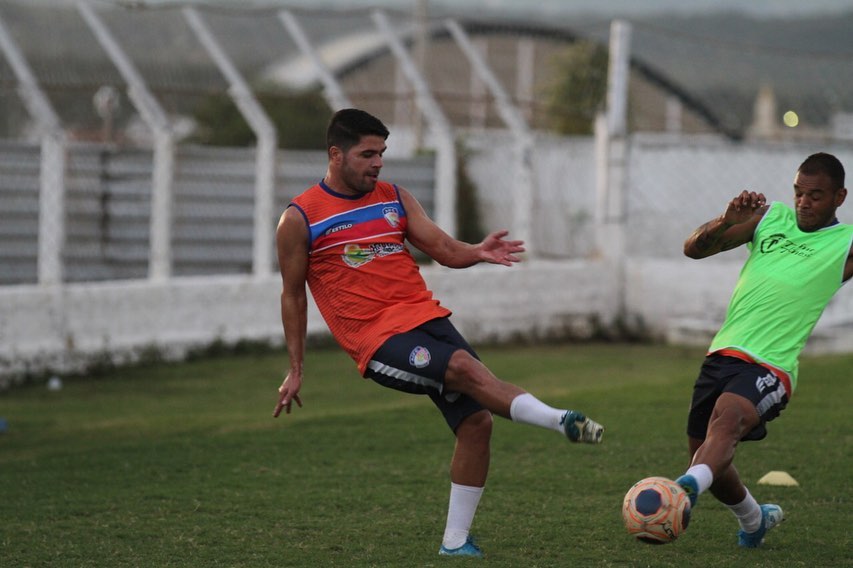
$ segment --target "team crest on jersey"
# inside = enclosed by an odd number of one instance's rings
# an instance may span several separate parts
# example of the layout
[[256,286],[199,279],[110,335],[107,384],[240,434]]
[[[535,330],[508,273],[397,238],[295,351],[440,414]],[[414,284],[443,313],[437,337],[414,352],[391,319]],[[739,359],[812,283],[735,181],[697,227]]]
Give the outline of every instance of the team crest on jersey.
[[421,368],[425,367],[430,363],[431,355],[428,349],[421,346],[416,346],[409,355],[409,363],[416,368]]
[[400,222],[399,213],[398,209],[395,207],[387,207],[383,209],[383,215],[386,221],[394,228],[398,227]]

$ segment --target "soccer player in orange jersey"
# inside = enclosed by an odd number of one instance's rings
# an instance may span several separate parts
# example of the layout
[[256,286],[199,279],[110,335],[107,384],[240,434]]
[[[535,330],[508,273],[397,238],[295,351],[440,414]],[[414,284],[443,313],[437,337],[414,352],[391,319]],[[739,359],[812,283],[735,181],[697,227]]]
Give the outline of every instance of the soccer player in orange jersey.
[[604,428],[580,412],[550,407],[516,385],[500,380],[487,368],[449,320],[451,312],[436,300],[426,285],[405,240],[445,267],[464,268],[483,262],[512,266],[524,250],[522,241],[507,239],[507,231],[493,232],[477,245],[455,240],[432,221],[408,190],[379,180],[389,131],[379,119],[359,109],[345,109],[334,114],[327,131],[328,169],[324,179],[295,198],[282,215],[275,235],[282,278],[281,312],[290,365],[280,389],[274,416],[291,412],[293,402],[300,406],[307,317],[306,283],[335,340],[352,356],[363,376],[392,389],[429,396],[457,438],[450,467],[451,487],[446,527],[439,551],[440,555],[483,556],[469,532],[487,478],[493,414],[518,422],[556,430],[575,442],[600,443]]

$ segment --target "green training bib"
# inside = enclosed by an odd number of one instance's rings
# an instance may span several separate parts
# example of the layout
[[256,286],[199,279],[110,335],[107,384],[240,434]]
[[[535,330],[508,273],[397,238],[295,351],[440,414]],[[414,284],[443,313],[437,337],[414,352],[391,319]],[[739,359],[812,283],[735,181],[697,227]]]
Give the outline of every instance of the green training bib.
[[725,321],[713,340],[709,352],[731,347],[747,354],[754,359],[782,369],[790,374],[792,389],[796,389],[799,356],[811,332],[829,301],[842,284],[843,272],[853,238],[853,225],[838,224],[812,232],[803,232],[797,227],[795,211],[782,202],[773,202],[755,230],[752,242],[747,244],[751,254],[742,269],[729,304]]

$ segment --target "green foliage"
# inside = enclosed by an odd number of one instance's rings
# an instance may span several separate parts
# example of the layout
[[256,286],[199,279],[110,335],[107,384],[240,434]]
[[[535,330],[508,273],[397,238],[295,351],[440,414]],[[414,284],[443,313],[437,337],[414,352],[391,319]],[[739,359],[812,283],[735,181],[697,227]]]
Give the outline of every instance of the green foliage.
[[[308,350],[301,407],[275,420],[271,415],[287,356],[280,352],[117,369],[109,377],[71,379],[59,393],[32,384],[0,395],[0,414],[8,420],[8,430],[0,435],[0,563],[4,566],[241,566],[425,566],[442,564],[437,554],[446,514],[452,436],[428,399],[387,390],[359,377],[351,360],[340,350]],[[764,550],[739,550],[735,543],[736,523],[728,509],[703,494],[687,532],[675,544],[653,547],[634,542],[620,525],[621,498],[634,481],[650,475],[676,476],[686,468],[685,410],[703,352],[697,349],[629,344],[564,344],[541,347],[480,349],[480,356],[500,377],[520,385],[552,405],[582,409],[608,428],[601,446],[571,445],[557,434],[495,418],[490,478],[473,527],[492,567],[604,566],[715,567],[841,566],[849,559],[850,533],[849,371],[853,355],[803,359],[799,392],[763,442],[740,444],[735,464],[759,501],[781,503],[789,519],[769,535]],[[754,482],[768,470],[785,470],[801,482],[796,488],[758,486]]]
[[553,65],[555,79],[546,89],[545,97],[548,110],[548,127],[558,133],[566,135],[586,135],[592,133],[596,113],[601,109],[605,99],[607,83],[608,50],[597,43],[589,41],[578,41],[567,48],[560,54],[554,58]]
[[[289,149],[325,149],[326,144],[325,137],[326,129],[332,113],[319,91],[310,91],[305,93],[265,92],[256,95],[260,103],[276,127],[279,147]],[[207,97],[194,111],[194,117],[198,124],[198,132],[193,141],[203,144],[221,146],[247,146],[256,143],[256,137],[230,97],[218,93]]]
[[467,152],[463,144],[457,144],[457,198],[456,217],[458,238],[463,241],[471,243],[479,243],[487,234],[483,229],[476,191],[476,187],[466,171],[466,162]]

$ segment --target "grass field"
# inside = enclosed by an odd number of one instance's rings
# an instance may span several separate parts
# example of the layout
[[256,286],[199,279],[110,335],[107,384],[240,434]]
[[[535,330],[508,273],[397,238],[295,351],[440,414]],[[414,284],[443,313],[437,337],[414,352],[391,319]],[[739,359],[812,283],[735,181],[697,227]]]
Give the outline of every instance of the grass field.
[[[446,511],[452,436],[427,399],[399,394],[359,379],[353,365],[339,349],[309,352],[302,408],[278,419],[270,418],[286,359],[282,354],[215,358],[118,370],[99,377],[68,380],[59,393],[34,384],[0,395],[0,413],[9,423],[0,440],[0,566],[137,566],[141,567],[228,566],[465,566],[478,562],[437,557]],[[802,359],[800,389],[781,419],[771,424],[767,441],[741,445],[735,462],[760,502],[779,502],[787,512],[787,522],[770,533],[764,550],[739,550],[735,544],[736,520],[708,495],[701,498],[688,531],[673,545],[653,547],[633,541],[623,530],[620,515],[621,497],[634,481],[650,475],[678,476],[686,466],[685,418],[693,380],[701,360],[701,350],[659,346],[587,344],[479,350],[482,357],[502,378],[518,383],[552,405],[582,409],[608,428],[601,446],[571,445],[555,433],[496,419],[491,474],[473,529],[487,555],[483,565],[508,567],[593,566],[767,566],[853,566],[850,383],[853,355]],[[754,482],[769,470],[785,470],[801,482],[796,488],[758,486]]]

